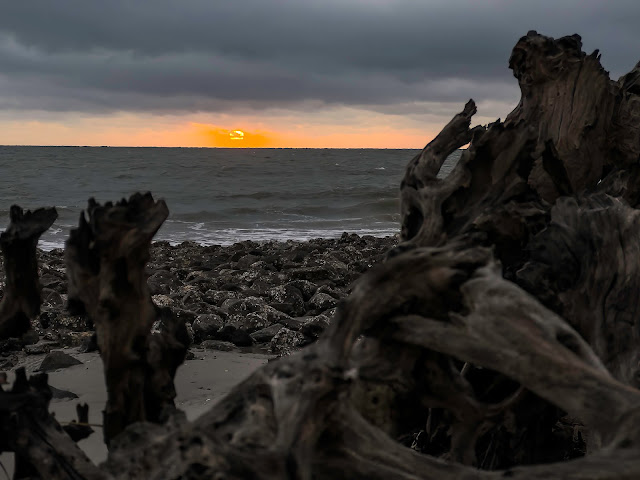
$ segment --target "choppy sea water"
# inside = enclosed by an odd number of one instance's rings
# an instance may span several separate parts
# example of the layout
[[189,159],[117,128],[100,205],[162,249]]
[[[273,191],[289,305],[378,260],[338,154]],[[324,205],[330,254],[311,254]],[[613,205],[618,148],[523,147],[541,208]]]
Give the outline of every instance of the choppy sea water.
[[[178,243],[188,240],[203,244],[229,244],[245,240],[305,240],[321,237],[339,237],[344,231],[377,236],[393,235],[399,231],[399,187],[406,165],[419,150],[335,149],[215,149],[169,148],[49,147],[26,147],[0,146],[0,229],[8,225],[8,209],[13,203],[31,209],[46,206],[56,206],[59,216],[53,227],[41,237],[39,246],[47,250],[63,246],[70,229],[77,225],[79,216],[91,196],[100,202],[116,201],[137,191],[149,191],[157,198],[164,198],[171,214],[155,238]],[[446,175],[458,160],[460,152],[456,152],[445,162],[440,175]]]

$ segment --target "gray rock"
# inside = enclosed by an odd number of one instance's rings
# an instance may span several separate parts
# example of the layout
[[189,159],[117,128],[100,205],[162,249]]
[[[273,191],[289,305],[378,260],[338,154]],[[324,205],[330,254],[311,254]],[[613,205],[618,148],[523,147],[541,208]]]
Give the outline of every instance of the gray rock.
[[249,285],[262,276],[263,276],[264,272],[260,270],[249,269],[239,275],[236,279],[236,283],[244,285]]
[[163,294],[168,296],[173,291],[177,290],[181,283],[176,277],[166,270],[160,270],[150,276],[147,282],[151,295]]
[[80,398],[75,393],[57,388],[50,385],[49,386],[49,387],[51,391],[53,400],[54,399],[73,399]]
[[282,319],[279,323],[281,323],[286,327],[292,330],[299,331],[309,317],[297,317],[295,318],[291,317],[287,317]]
[[186,323],[190,323],[194,322],[198,315],[195,311],[187,309],[173,308],[172,311],[176,318]]
[[224,351],[240,351],[233,343],[225,341],[215,340],[207,340],[202,342],[201,346],[206,349]]
[[266,271],[275,271],[275,267],[272,265],[262,260],[260,260],[255,262],[249,266],[249,270],[259,271],[263,276]]
[[28,355],[34,355],[46,353],[50,352],[54,348],[58,347],[60,345],[56,342],[52,341],[41,341],[37,343],[30,345],[26,345],[24,348],[25,353]]
[[237,299],[242,297],[241,293],[236,291],[218,290],[211,290],[206,291],[202,297],[204,301],[212,305],[221,306],[225,300],[232,299]]
[[86,331],[78,332],[72,331],[65,329],[60,329],[56,332],[58,333],[57,338],[59,343],[61,347],[81,347],[85,345],[90,337],[93,335],[93,331]]
[[64,301],[60,293],[50,288],[43,288],[41,295],[43,304],[47,305],[51,307],[56,307],[60,308],[64,306]]
[[229,299],[225,300],[221,306],[221,308],[226,310],[230,314],[245,314],[253,312],[260,310],[265,303],[263,299],[259,297],[248,297],[243,299]]
[[185,306],[191,309],[193,304],[197,304],[203,302],[203,295],[198,286],[194,285],[183,285],[177,289],[176,293],[180,297],[180,302]]
[[283,326],[278,323],[254,332],[251,335],[252,339],[257,343],[262,343],[269,342],[279,331]]
[[261,295],[268,296],[270,289],[277,285],[276,282],[272,282],[271,279],[265,278],[263,275],[252,282],[251,287],[257,294]]
[[238,259],[237,264],[237,268],[244,270],[247,269],[253,264],[262,259],[259,257],[254,255],[248,254],[249,255],[245,255]]
[[230,315],[226,321],[224,326],[230,326],[236,329],[240,329],[245,330],[250,333],[264,328],[272,324],[263,313],[252,312],[247,314],[238,314]]
[[323,314],[309,318],[305,323],[300,329],[301,333],[302,333],[308,337],[314,338],[318,338],[330,324],[330,317],[324,314]]
[[299,316],[305,314],[305,306],[303,296],[299,289],[291,285],[282,285],[270,289],[269,294],[271,300],[270,305],[276,309],[291,316]]
[[319,287],[318,286],[317,292],[320,293],[325,293],[329,295],[338,300],[339,300],[346,297],[346,293],[343,291],[329,287],[328,285],[323,285]]
[[172,307],[176,306],[176,301],[170,297],[162,294],[152,295],[152,299],[155,304],[160,307]]
[[45,273],[39,277],[40,284],[44,287],[54,290],[58,291],[66,283],[63,278],[51,273]]
[[289,282],[289,284],[299,289],[301,292],[305,301],[308,301],[314,294],[319,287],[314,283],[307,280],[296,280]]
[[247,347],[253,345],[253,339],[246,330],[240,329],[236,329],[231,335],[230,339],[233,344],[240,347]]
[[264,305],[257,313],[265,318],[269,324],[285,322],[292,317],[269,305]]
[[57,330],[65,329],[76,332],[81,332],[86,331],[89,327],[88,317],[85,315],[70,315],[60,308],[57,309],[53,308],[49,308],[42,312],[39,317],[40,324],[45,328],[49,328]]
[[59,350],[51,351],[43,360],[39,368],[39,371],[46,372],[50,372],[59,369],[67,368],[74,365],[82,364],[82,362],[74,357],[63,352]]
[[216,338],[218,331],[224,326],[225,322],[223,318],[216,314],[205,314],[201,315],[198,315],[192,324],[194,340],[197,344],[205,340]]
[[330,309],[337,305],[338,301],[327,293],[317,292],[313,296],[308,303],[311,308],[317,311],[321,312]]
[[285,327],[281,328],[271,340],[268,349],[269,352],[281,356],[289,355],[294,352],[307,343],[305,336],[300,332],[291,330]]

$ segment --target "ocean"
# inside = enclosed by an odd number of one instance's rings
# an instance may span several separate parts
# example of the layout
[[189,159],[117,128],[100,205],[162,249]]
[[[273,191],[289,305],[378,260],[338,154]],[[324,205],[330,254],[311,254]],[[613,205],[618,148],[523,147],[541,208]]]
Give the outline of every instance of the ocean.
[[[7,227],[9,206],[16,204],[26,209],[55,205],[60,215],[53,227],[42,236],[38,247],[47,250],[63,247],[70,229],[77,226],[79,216],[91,196],[100,202],[116,201],[138,191],[151,193],[167,202],[171,214],[154,239],[176,244],[187,240],[207,245],[226,245],[240,241],[297,240],[338,237],[345,231],[363,235],[386,236],[399,232],[399,187],[406,165],[419,150],[339,149],[237,149],[189,148],[48,147],[0,146],[0,229]],[[445,163],[440,175],[446,175],[458,160],[460,152],[456,152]]]

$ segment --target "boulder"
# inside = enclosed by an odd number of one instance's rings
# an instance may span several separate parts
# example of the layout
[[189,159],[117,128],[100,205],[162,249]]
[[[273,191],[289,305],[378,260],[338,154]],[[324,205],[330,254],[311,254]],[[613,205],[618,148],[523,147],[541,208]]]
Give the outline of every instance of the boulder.
[[207,303],[218,306],[221,306],[225,300],[232,299],[237,299],[242,297],[241,293],[237,291],[219,290],[212,290],[208,290],[203,294],[202,299]]
[[222,303],[221,308],[225,310],[230,314],[245,314],[258,311],[266,304],[263,299],[259,297],[248,297],[243,299],[227,299]]
[[254,332],[250,334],[255,343],[265,343],[270,341],[279,331],[284,326],[278,323]]
[[35,355],[47,353],[53,349],[59,347],[58,342],[50,341],[41,341],[34,344],[29,345],[25,345],[24,352],[28,355]]
[[205,340],[218,338],[217,337],[219,330],[224,326],[225,322],[223,318],[216,314],[201,314],[203,315],[198,315],[192,324],[194,340],[195,343],[199,343]]
[[82,362],[74,357],[59,350],[51,351],[43,360],[39,368],[39,371],[44,372],[49,372],[60,369],[67,368],[71,366],[82,364]]
[[289,355],[298,350],[307,343],[308,343],[304,335],[300,332],[291,330],[283,326],[273,337],[270,342],[268,350],[271,353],[281,356]]
[[236,329],[231,335],[230,339],[233,344],[240,347],[247,347],[253,345],[253,339],[246,330],[242,329]]
[[214,340],[210,339],[211,340],[205,340],[201,345],[203,348],[211,350],[228,351],[234,351],[238,352],[239,350],[233,343],[225,341],[218,340]]
[[331,317],[325,314],[321,314],[310,318],[303,324],[299,331],[308,337],[317,339],[324,331],[329,325]]
[[318,312],[322,312],[332,308],[337,305],[338,301],[333,297],[326,293],[316,292],[310,300],[309,300],[308,304],[310,308]]
[[68,399],[66,400],[79,398],[78,395],[72,392],[65,390],[59,389],[50,385],[49,384],[49,388],[52,394],[52,398],[55,399]]
[[269,294],[271,301],[269,304],[276,309],[291,316],[299,316],[305,313],[304,297],[299,289],[289,284],[275,287],[269,290]]
[[308,301],[314,294],[319,287],[314,283],[308,280],[294,280],[288,283],[292,286],[300,290],[302,294],[305,301]]
[[173,291],[177,290],[181,283],[176,277],[166,270],[160,270],[150,276],[147,282],[151,295],[163,294],[168,296]]

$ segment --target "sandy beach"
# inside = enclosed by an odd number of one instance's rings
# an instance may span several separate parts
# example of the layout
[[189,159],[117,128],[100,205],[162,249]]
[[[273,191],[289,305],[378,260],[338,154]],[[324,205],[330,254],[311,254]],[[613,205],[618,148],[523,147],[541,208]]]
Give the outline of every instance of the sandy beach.
[[[177,371],[175,382],[177,393],[176,406],[185,412],[189,421],[194,420],[227,394],[231,388],[251,374],[255,370],[267,362],[274,355],[216,351],[196,347],[192,349],[195,358],[186,361]],[[62,350],[83,363],[49,373],[49,384],[55,388],[76,394],[79,398],[61,399],[52,399],[50,409],[61,424],[76,419],[76,403],[85,403],[89,405],[89,422],[98,425],[102,423],[102,413],[106,400],[106,393],[101,359],[97,352],[87,353],[80,353],[76,347]],[[95,464],[106,460],[107,450],[102,438],[102,430],[98,427],[94,427],[95,433],[78,443]],[[24,366],[28,374],[35,373],[45,356],[45,354],[26,357],[18,366]],[[11,476],[13,469],[13,455],[5,453],[0,456],[0,460]],[[13,381],[15,368],[9,372],[9,382]]]

